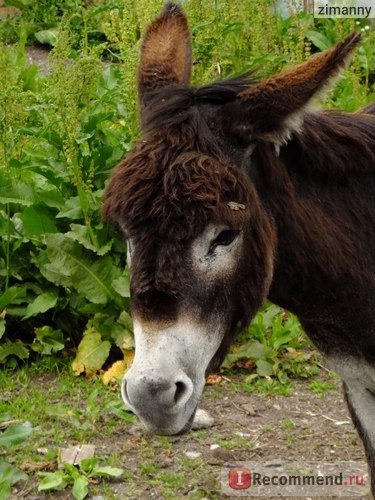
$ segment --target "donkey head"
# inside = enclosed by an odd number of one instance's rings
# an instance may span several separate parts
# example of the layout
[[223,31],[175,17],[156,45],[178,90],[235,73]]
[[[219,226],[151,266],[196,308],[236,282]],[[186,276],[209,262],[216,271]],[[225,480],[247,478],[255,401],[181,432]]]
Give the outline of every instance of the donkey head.
[[132,367],[123,379],[122,394],[127,404],[152,431],[162,434],[172,434],[187,431],[193,418],[208,370],[219,365],[237,330],[248,323],[267,295],[271,284],[276,253],[277,237],[272,219],[260,198],[243,164],[251,162],[250,153],[257,144],[272,143],[274,151],[302,126],[304,110],[312,97],[336,75],[358,40],[357,36],[352,36],[332,50],[265,82],[250,86],[247,77],[198,88],[189,87],[191,68],[191,41],[186,19],[179,6],[169,3],[148,30],[143,42],[139,72],[139,91],[143,136],[113,173],[107,189],[103,212],[106,219],[117,223],[124,232],[128,245],[128,263],[131,273],[131,290],[136,352]]

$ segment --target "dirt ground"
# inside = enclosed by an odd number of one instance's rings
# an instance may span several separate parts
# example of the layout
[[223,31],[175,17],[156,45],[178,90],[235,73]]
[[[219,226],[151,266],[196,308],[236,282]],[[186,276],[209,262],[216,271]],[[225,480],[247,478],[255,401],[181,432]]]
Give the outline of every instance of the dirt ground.
[[[312,392],[305,382],[297,382],[292,396],[269,396],[258,394],[248,394],[232,389],[230,383],[219,387],[207,387],[200,407],[208,411],[215,420],[215,424],[211,429],[190,432],[187,436],[169,438],[173,448],[166,453],[161,450],[157,455],[157,459],[164,470],[174,470],[177,464],[176,459],[190,452],[199,454],[205,464],[201,469],[199,484],[190,484],[188,472],[186,476],[186,484],[182,495],[187,495],[196,489],[207,491],[207,497],[223,498],[218,481],[223,463],[231,461],[261,461],[286,460],[301,463],[309,461],[329,462],[354,460],[364,462],[364,453],[361,443],[351,422],[341,394],[341,384],[337,381],[334,390],[320,396]],[[132,470],[136,479],[139,474],[139,441],[145,439],[152,441],[156,438],[146,434],[139,428],[132,427],[116,439],[118,445],[124,444],[127,449],[126,467]],[[116,485],[119,498],[160,498],[158,490],[151,487],[146,491],[134,491],[134,496],[129,496],[125,485]]]
[[[97,500],[118,499],[156,499],[199,498],[207,499],[238,498],[224,495],[220,482],[220,475],[224,463],[235,461],[267,462],[280,460],[302,464],[313,461],[336,463],[340,461],[357,461],[363,468],[364,454],[361,443],[351,422],[341,394],[341,383],[323,371],[319,380],[326,378],[335,388],[320,395],[312,392],[308,385],[311,381],[294,381],[294,392],[289,396],[281,396],[257,394],[247,394],[244,389],[243,376],[237,375],[217,385],[206,387],[200,407],[208,411],[214,419],[214,425],[207,429],[196,430],[181,436],[162,437],[149,434],[140,424],[123,423],[116,428],[110,438],[104,438],[99,431],[90,443],[96,445],[96,455],[110,459],[115,455],[121,460],[115,464],[124,468],[125,474],[122,479],[109,482],[105,491],[98,486],[88,498]],[[21,489],[11,498],[32,500],[73,498],[68,490],[47,495],[36,495]],[[349,498],[370,498],[363,495]],[[325,496],[321,498],[337,498]]]
[[40,68],[40,72],[44,75],[48,74],[48,60],[49,50],[43,47],[34,46],[26,47],[27,60],[29,64],[36,64]]

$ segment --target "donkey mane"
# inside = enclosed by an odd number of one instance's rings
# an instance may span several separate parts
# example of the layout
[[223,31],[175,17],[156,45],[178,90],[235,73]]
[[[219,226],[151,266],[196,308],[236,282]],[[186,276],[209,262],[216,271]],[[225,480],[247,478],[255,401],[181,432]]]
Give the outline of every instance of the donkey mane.
[[168,87],[160,87],[147,92],[143,97],[142,106],[142,125],[145,132],[162,127],[164,128],[175,127],[185,120],[191,113],[192,108],[196,105],[201,104],[225,104],[235,100],[240,92],[246,90],[251,86],[257,83],[254,71],[249,71],[241,75],[223,80],[218,81],[211,84],[197,87],[189,87],[181,85],[176,85]]
[[338,180],[350,175],[357,175],[373,171],[375,167],[375,150],[374,146],[375,138],[375,106],[373,105],[355,113],[348,113],[332,110],[327,110],[315,113],[306,114],[300,133],[295,135],[291,145],[297,149],[301,157],[301,163],[310,171],[334,177]]

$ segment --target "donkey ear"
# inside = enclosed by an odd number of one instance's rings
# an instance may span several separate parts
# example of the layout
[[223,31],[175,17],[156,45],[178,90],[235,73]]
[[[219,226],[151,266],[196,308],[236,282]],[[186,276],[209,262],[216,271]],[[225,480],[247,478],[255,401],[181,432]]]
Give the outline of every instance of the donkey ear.
[[175,84],[186,85],[190,82],[192,64],[191,55],[191,40],[186,17],[181,7],[168,1],[161,13],[152,23],[148,29],[144,38],[141,50],[141,59],[138,78],[140,100],[142,101],[146,92]]
[[340,71],[345,65],[360,39],[360,34],[353,33],[340,43],[330,50],[316,56],[308,61],[288,70],[238,94],[239,99],[234,103],[234,109],[230,110],[235,122],[242,131],[246,128],[251,137],[275,143],[278,147],[287,141],[293,132],[301,127],[305,110],[312,98],[316,97],[329,86],[333,84],[334,79],[339,75]]

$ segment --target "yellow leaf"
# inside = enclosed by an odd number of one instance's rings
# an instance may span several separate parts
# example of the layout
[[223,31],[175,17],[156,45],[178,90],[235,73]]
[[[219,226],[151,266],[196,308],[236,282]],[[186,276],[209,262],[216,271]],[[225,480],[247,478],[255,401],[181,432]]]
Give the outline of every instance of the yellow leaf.
[[103,373],[102,378],[104,384],[107,385],[111,382],[116,382],[120,379],[122,379],[126,371],[127,367],[126,361],[124,360],[119,360],[121,361],[116,361],[108,370]]
[[110,348],[110,343],[107,341],[102,341],[100,333],[91,328],[86,331],[79,345],[76,357],[72,363],[72,368],[76,375],[79,375],[84,372],[89,376],[95,374],[103,365],[108,357]]
[[122,379],[126,372],[130,367],[132,363],[134,356],[134,350],[125,351],[123,360],[117,361],[114,363],[112,365],[108,370],[103,373],[102,378],[104,384],[107,385],[112,382],[118,383]]

